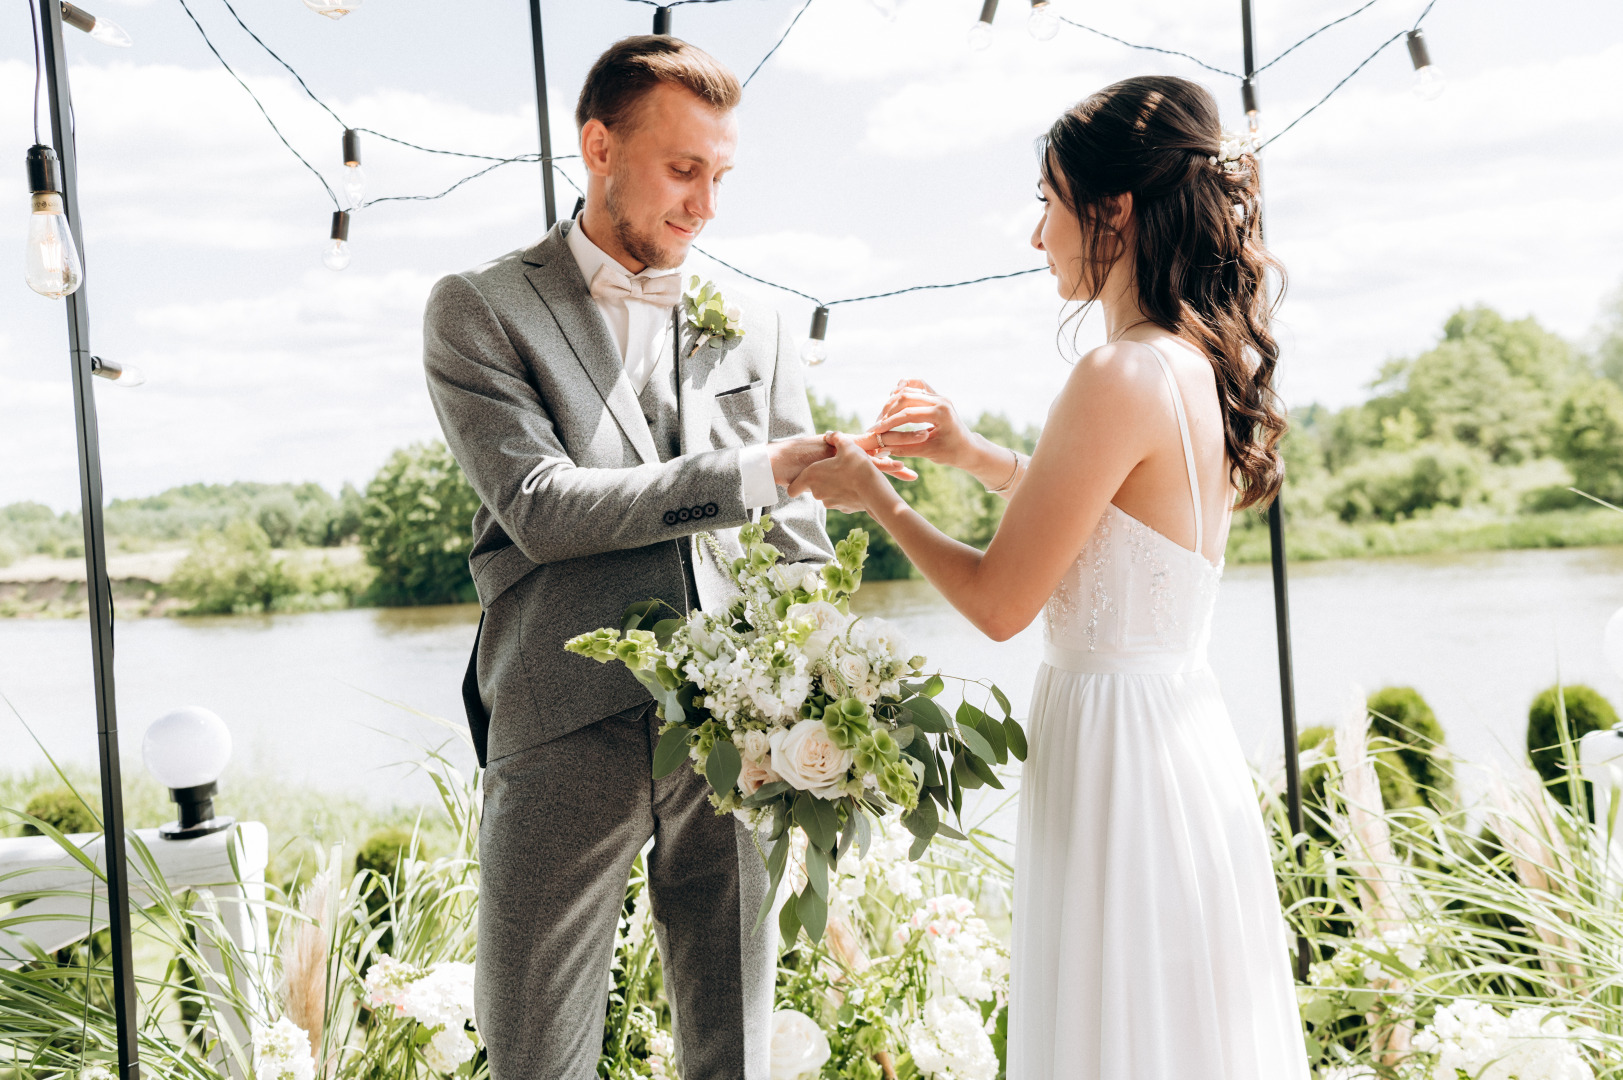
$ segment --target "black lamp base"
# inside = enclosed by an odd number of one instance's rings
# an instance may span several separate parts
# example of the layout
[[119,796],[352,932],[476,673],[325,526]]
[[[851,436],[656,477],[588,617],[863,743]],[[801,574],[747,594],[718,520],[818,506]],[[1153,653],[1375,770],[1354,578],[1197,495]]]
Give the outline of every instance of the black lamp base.
[[179,811],[179,820],[160,827],[159,834],[163,840],[187,840],[226,830],[236,824],[233,817],[215,817],[211,800],[217,792],[217,785],[213,782],[194,787],[170,790]]

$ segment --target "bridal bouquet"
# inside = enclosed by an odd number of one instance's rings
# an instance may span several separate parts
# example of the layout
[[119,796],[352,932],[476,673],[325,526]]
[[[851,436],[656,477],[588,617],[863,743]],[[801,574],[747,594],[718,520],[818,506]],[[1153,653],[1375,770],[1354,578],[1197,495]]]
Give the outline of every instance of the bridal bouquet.
[[[935,701],[946,685],[939,673],[924,677],[925,657],[910,655],[900,631],[882,619],[852,616],[848,601],[860,584],[868,534],[857,528],[836,545],[836,562],[799,573],[779,564],[782,555],[764,539],[772,523],[766,518],[739,531],[744,554],[726,567],[743,594],[725,611],[658,619],[659,601],[641,602],[627,610],[621,629],[604,628],[568,641],[567,650],[604,662],[622,662],[653,695],[664,723],[652,762],[655,778],[666,776],[686,762],[709,782],[717,812],[735,812],[755,825],[769,824],[770,853],[764,853],[772,884],[756,925],[769,914],[799,829],[805,836],[805,886],[778,916],[785,941],[804,928],[815,943],[826,926],[831,873],[854,843],[864,855],[871,843],[873,818],[897,811],[914,840],[908,855],[918,860],[936,834],[965,839],[942,820],[942,811],[961,813],[964,789],[1000,785],[991,765],[1025,757],[1026,739],[1001,689],[988,686],[1004,717],[1000,721],[965,700],[952,715]],[[712,536],[702,536],[718,563],[726,557]]]

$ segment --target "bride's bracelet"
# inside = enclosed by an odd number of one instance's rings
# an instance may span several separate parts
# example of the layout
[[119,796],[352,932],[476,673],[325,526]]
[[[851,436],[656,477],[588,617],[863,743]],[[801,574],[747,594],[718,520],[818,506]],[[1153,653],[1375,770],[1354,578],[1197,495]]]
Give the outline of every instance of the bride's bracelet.
[[1009,447],[1014,457],[1014,463],[1012,471],[1004,482],[996,487],[987,486],[986,490],[990,493],[998,495],[1006,499],[1010,497],[1021,479],[1029,463],[1029,457]]

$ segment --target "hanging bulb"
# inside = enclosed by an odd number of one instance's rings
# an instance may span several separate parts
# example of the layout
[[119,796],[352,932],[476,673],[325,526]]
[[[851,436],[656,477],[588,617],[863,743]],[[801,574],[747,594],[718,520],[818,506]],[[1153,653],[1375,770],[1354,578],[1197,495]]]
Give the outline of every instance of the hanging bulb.
[[346,129],[343,135],[343,155],[345,166],[343,186],[352,208],[359,207],[364,195],[366,184],[366,176],[361,164],[361,157],[359,147],[359,132],[353,129]]
[[25,281],[34,292],[57,300],[72,293],[82,284],[82,269],[74,238],[66,217],[62,196],[59,164],[54,151],[44,145],[34,145],[27,153],[27,165],[32,207],[25,245]]
[[968,34],[968,43],[973,50],[983,51],[991,46],[993,38],[992,23],[997,10],[998,0],[984,0],[979,20],[972,26]]
[[132,47],[134,40],[117,24],[103,17],[94,16],[64,1],[61,6],[61,16],[64,23],[89,34],[92,39],[104,45],[122,48]]
[[333,214],[331,234],[329,242],[323,252],[323,263],[329,270],[340,271],[350,265],[351,257],[347,240],[349,221],[349,213],[340,209]]
[[1052,40],[1057,34],[1060,28],[1059,17],[1053,12],[1050,0],[1032,0],[1030,15],[1028,21],[1028,29],[1032,37],[1040,41]]
[[1248,130],[1253,137],[1258,136],[1260,131],[1260,112],[1255,84],[1251,77],[1247,77],[1242,80],[1241,86],[1243,107],[1246,115]]
[[1431,62],[1428,49],[1421,30],[1417,28],[1408,32],[1406,43],[1416,75],[1412,89],[1416,96],[1427,101],[1434,100],[1441,95],[1446,87],[1446,83],[1441,72]]
[[870,0],[871,5],[886,21],[895,21],[897,14],[897,0]]
[[147,381],[143,371],[134,365],[92,356],[91,361],[92,374],[113,382],[118,386],[129,388],[142,385]]
[[305,6],[315,12],[336,20],[349,13],[360,6],[364,0],[304,0]]
[[814,312],[809,336],[802,346],[800,353],[803,363],[809,366],[818,366],[827,360],[828,352],[825,338],[828,319],[828,310],[826,306],[819,305]]

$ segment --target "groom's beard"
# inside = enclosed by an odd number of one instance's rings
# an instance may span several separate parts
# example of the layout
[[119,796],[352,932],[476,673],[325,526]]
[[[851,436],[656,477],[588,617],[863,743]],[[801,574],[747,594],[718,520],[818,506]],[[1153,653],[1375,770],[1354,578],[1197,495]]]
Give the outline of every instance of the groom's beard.
[[623,212],[624,208],[618,194],[625,182],[625,177],[616,176],[616,183],[610,185],[606,194],[606,207],[615,238],[622,249],[636,261],[651,269],[672,269],[680,266],[685,259],[685,252],[679,253],[661,246],[654,238],[637,229]]

